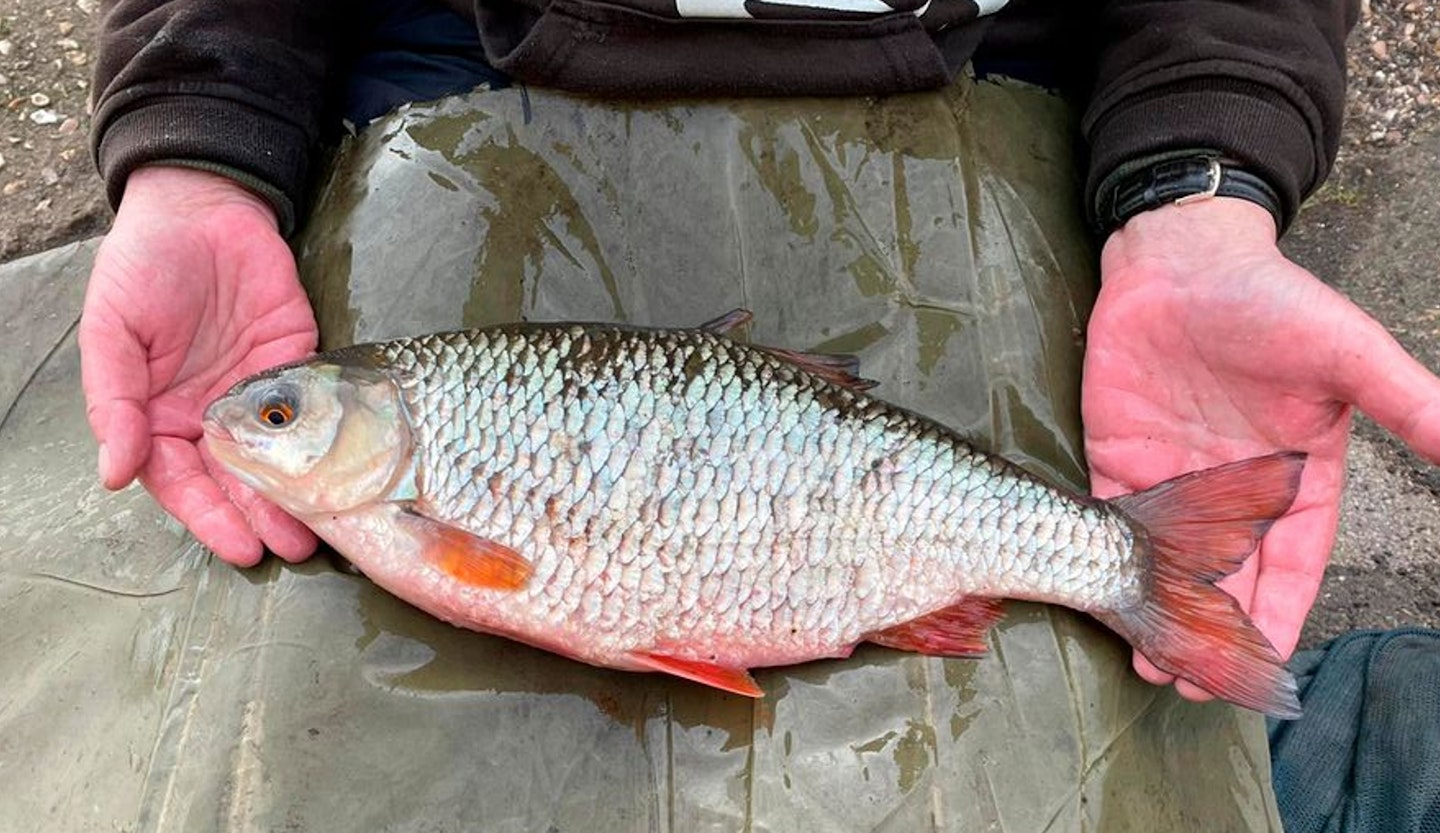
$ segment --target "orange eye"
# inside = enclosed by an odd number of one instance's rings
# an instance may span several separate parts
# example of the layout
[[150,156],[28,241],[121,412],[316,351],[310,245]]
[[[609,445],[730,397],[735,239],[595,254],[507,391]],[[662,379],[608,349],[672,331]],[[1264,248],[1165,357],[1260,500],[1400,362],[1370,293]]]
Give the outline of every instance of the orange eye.
[[288,403],[281,401],[264,403],[259,410],[259,417],[263,422],[272,427],[280,427],[289,423],[294,418],[294,410]]

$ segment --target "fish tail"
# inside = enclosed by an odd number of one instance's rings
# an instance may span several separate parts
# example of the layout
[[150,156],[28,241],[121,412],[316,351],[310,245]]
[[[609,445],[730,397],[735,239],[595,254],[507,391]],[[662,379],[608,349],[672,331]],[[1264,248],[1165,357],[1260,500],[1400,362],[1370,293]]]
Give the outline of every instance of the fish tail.
[[1289,509],[1297,492],[1305,454],[1286,452],[1237,462],[1177,477],[1144,491],[1110,500],[1110,504],[1134,523],[1137,548],[1146,565],[1145,592],[1140,602],[1128,608],[1103,612],[1097,615],[1158,667],[1231,702],[1280,718],[1297,718],[1301,713],[1295,681],[1270,643],[1233,598],[1214,583],[1237,570],[1272,524]]

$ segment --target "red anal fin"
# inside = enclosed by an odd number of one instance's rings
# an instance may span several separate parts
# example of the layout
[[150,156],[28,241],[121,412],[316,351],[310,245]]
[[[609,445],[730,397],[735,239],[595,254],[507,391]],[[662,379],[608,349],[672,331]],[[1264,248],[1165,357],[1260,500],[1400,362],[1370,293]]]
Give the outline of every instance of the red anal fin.
[[1231,595],[1213,585],[1216,580],[1237,570],[1275,520],[1288,511],[1298,491],[1305,454],[1283,453],[1242,461],[1178,477],[1138,493],[1109,501],[1144,532],[1137,536],[1137,546],[1148,548],[1146,596],[1132,607],[1095,614],[1158,667],[1231,702],[1281,719],[1300,716],[1296,682],[1271,644]]
[[985,634],[1003,615],[1002,601],[998,599],[972,597],[915,619],[866,635],[864,640],[895,649],[930,655],[960,657],[976,657],[986,653]]
[[658,652],[635,651],[628,654],[633,660],[652,670],[666,673],[729,692],[755,698],[763,697],[764,693],[745,668],[727,667],[699,660],[686,659]]
[[515,590],[524,586],[534,572],[534,566],[516,551],[500,543],[474,535],[466,531],[423,516],[410,515],[407,522],[414,528],[426,560],[445,574],[464,584],[472,587],[501,590]]
[[859,360],[856,356],[845,354],[827,354],[811,353],[771,347],[763,347],[765,351],[776,357],[793,364],[808,372],[818,376],[833,384],[853,390],[862,391],[875,387],[879,382],[859,377]]
[[722,335],[749,322],[754,317],[748,309],[738,308],[700,325],[699,329],[717,335]]

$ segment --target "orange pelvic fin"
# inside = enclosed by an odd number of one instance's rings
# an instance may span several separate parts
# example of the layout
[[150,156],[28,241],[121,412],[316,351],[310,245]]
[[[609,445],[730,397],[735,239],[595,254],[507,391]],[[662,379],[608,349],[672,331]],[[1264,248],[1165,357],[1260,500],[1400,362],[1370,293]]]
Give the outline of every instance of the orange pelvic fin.
[[1109,502],[1137,526],[1137,546],[1149,549],[1147,568],[1151,575],[1146,596],[1131,608],[1095,614],[1160,668],[1236,704],[1282,718],[1297,718],[1301,712],[1294,679],[1273,647],[1232,597],[1213,583],[1238,569],[1271,525],[1289,509],[1298,490],[1305,454],[1289,452],[1246,460],[1178,477],[1141,492],[1117,498]]
[[812,353],[765,346],[764,350],[774,356],[797,366],[808,372],[818,376],[833,384],[853,390],[862,391],[875,387],[879,382],[859,377],[859,361],[856,356],[845,354],[830,354]]
[[754,317],[748,309],[738,308],[716,318],[701,324],[699,329],[717,335],[722,335],[727,333],[731,330],[748,323]]
[[629,655],[632,659],[650,669],[698,682],[729,692],[755,698],[763,697],[764,693],[746,669],[727,667],[708,662],[677,657],[660,652],[633,651]]
[[1003,614],[1002,602],[997,599],[975,597],[964,599],[950,606],[889,628],[865,635],[865,640],[894,649],[930,655],[960,657],[976,657],[986,653],[985,634]]
[[412,514],[407,517],[421,543],[423,555],[433,566],[460,582],[472,587],[502,590],[515,590],[523,587],[533,573],[533,565],[516,551],[504,545],[427,517]]

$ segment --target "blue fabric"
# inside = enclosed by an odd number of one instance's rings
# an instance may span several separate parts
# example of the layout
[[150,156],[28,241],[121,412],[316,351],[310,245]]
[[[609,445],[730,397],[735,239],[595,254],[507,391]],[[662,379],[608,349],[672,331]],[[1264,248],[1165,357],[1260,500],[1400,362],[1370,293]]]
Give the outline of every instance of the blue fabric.
[[359,13],[368,15],[369,40],[352,66],[348,81],[345,117],[358,128],[405,103],[431,100],[466,92],[483,83],[497,89],[510,85],[509,77],[487,64],[474,23],[431,0],[369,0]]
[[1290,665],[1298,679],[1304,716],[1296,721],[1269,721],[1269,733],[1276,795],[1286,833],[1440,833],[1440,631],[1410,628],[1391,631],[1356,631],[1295,656]]

